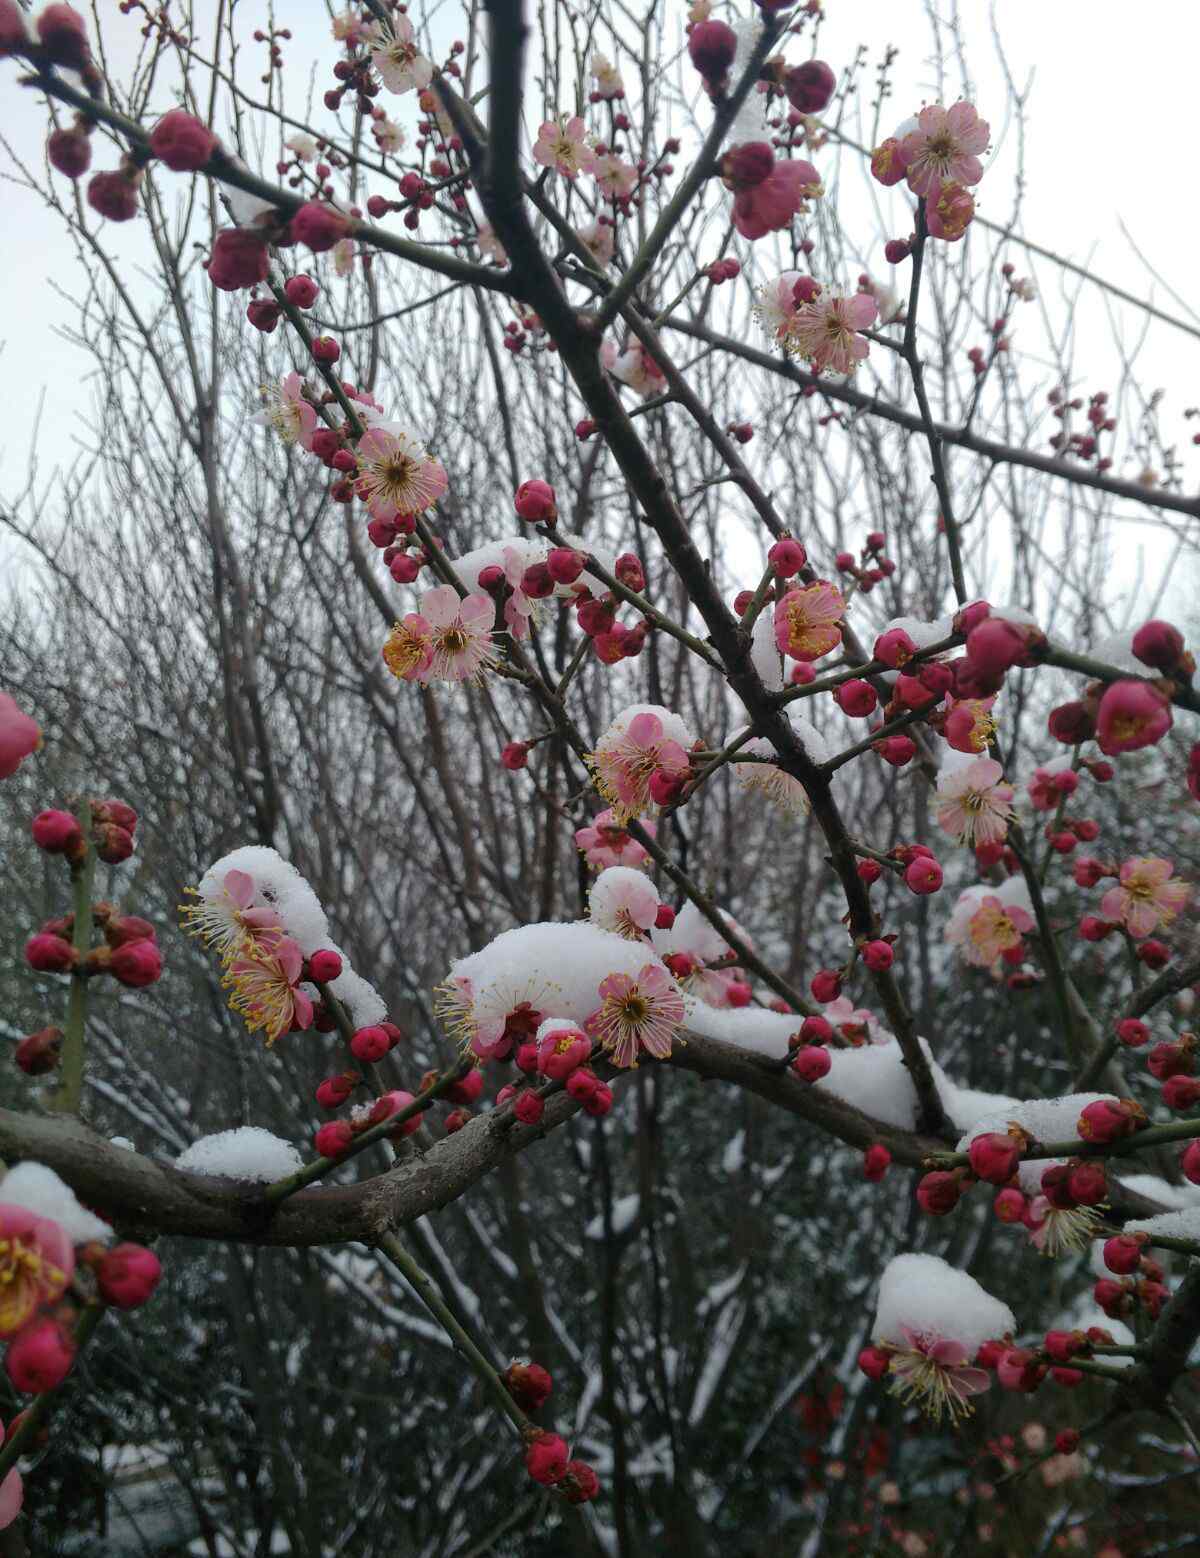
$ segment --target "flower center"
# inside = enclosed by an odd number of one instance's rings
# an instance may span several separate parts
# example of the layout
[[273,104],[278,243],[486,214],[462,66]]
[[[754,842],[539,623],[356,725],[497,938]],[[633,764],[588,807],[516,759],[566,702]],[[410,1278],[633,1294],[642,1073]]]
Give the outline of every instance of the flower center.
[[631,1026],[638,1026],[645,1022],[649,1011],[648,1004],[644,997],[636,994],[630,994],[620,1004],[620,1013],[623,1020]]

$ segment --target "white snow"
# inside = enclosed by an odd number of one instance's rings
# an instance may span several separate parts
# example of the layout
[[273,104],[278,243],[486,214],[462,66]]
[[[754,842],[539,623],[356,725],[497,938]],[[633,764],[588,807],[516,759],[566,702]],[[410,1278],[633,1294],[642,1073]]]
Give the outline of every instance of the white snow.
[[203,1175],[224,1176],[255,1182],[274,1182],[303,1167],[303,1159],[295,1146],[260,1127],[247,1126],[224,1131],[200,1139],[187,1148],[174,1162],[178,1169]]
[[961,1342],[973,1357],[984,1341],[1015,1333],[1017,1323],[1009,1307],[991,1295],[968,1274],[953,1267],[939,1257],[926,1254],[903,1254],[890,1261],[881,1278],[873,1336],[876,1341],[888,1341],[902,1347],[907,1345],[903,1327],[920,1334]]
[[1153,1237],[1157,1235],[1200,1242],[1200,1205],[1172,1211],[1144,1219],[1129,1221],[1124,1224],[1123,1231],[1127,1233],[1146,1232]]
[[34,1162],[24,1162],[9,1170],[0,1183],[0,1204],[22,1207],[38,1216],[59,1223],[74,1244],[111,1239],[113,1231],[110,1225],[84,1208],[68,1185],[50,1167]]
[[734,1175],[740,1172],[744,1165],[745,1159],[745,1130],[739,1130],[727,1143],[722,1156],[722,1169],[726,1174]]
[[783,660],[775,639],[773,613],[767,610],[760,613],[754,623],[751,634],[750,658],[753,665],[768,691],[776,692],[784,690]]
[[115,1136],[109,1139],[112,1145],[131,1151],[136,1151],[135,1144],[127,1138],[122,1136]]
[[[651,932],[651,940],[657,952],[663,955],[675,952],[685,952],[705,963],[717,961],[727,956],[732,948],[702,914],[696,905],[690,900],[680,908],[671,927],[665,931],[656,929]],[[720,909],[721,918],[727,922],[733,933],[752,946],[751,939],[735,919]]]
[[1177,1210],[1192,1206],[1200,1205],[1200,1187],[1191,1184],[1173,1185],[1152,1174],[1142,1173],[1126,1173],[1123,1168],[1119,1174],[1119,1183],[1129,1190],[1158,1202],[1165,1207]]
[[[611,1206],[611,1225],[614,1235],[624,1234],[632,1226],[638,1216],[640,1205],[640,1195],[636,1192],[617,1199]],[[603,1214],[599,1213],[589,1221],[585,1229],[585,1238],[594,1241],[604,1239],[604,1223]]]
[[[965,1153],[973,1137],[992,1132],[1005,1133],[1010,1122],[1015,1122],[1041,1143],[1077,1139],[1077,1124],[1083,1108],[1096,1101],[1115,1101],[1112,1094],[1080,1093],[1052,1099],[1035,1099],[1016,1102],[992,1114],[983,1116],[973,1122],[958,1143],[957,1151]],[[1027,1195],[1040,1192],[1042,1175],[1054,1160],[1034,1159],[1018,1165],[1018,1181]]]

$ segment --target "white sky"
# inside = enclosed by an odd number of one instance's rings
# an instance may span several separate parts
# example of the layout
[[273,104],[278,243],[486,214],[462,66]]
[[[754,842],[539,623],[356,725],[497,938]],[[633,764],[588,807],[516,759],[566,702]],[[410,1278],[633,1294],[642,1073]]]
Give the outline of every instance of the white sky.
[[[1009,2],[998,6],[1009,64],[1019,89],[1032,82],[1028,113],[1026,234],[1173,313],[1183,312],[1132,251],[1119,226],[1122,217],[1165,283],[1186,295],[1196,259],[1184,225],[1191,202],[1190,148],[1194,113],[1194,54],[1180,34],[1178,0],[1143,4],[1134,20],[1127,7],[1084,0],[1045,0],[1039,5]],[[0,369],[6,376],[5,412],[0,442],[0,492],[9,497],[22,484],[39,414],[38,452],[41,478],[70,456],[72,441],[89,401],[87,357],[56,332],[70,314],[57,289],[78,287],[77,261],[57,218],[35,197],[8,184],[4,196],[4,285],[9,304],[0,326]],[[871,54],[862,79],[868,95],[879,56],[888,43],[898,46],[888,118],[896,122],[935,94],[925,5],[917,0],[828,0],[820,53],[839,69],[865,41]],[[981,213],[1003,220],[1008,212],[1014,141],[1002,136],[1003,84],[985,0],[963,0],[963,34],[979,112],[991,120],[1000,151],[978,191]],[[1180,417],[1195,384],[1200,341],[1164,326],[1155,326],[1143,362],[1143,384],[1167,389],[1167,425],[1175,432],[1195,486],[1200,462],[1189,438],[1200,425]],[[293,91],[301,88],[307,62],[320,52],[326,61],[318,79],[318,96],[329,78],[324,7],[313,0],[275,6],[292,30]],[[19,156],[40,159],[45,120],[39,100],[6,85],[3,132]],[[1111,386],[1115,365],[1107,317],[1091,292],[1079,315],[1096,362],[1085,389]],[[131,58],[140,41],[136,16],[125,17],[105,6],[105,34],[111,59]],[[136,222],[107,230],[106,238],[134,268],[143,238]],[[416,115],[414,98],[385,100],[392,115],[409,124]],[[238,6],[247,37],[266,7],[259,0]],[[1041,261],[1035,266],[1042,290],[1052,299],[1055,277]],[[1133,513],[1137,542],[1154,537]],[[59,192],[69,198],[67,182],[55,176]],[[255,57],[244,74],[253,82]],[[318,101],[316,124],[326,116]]]

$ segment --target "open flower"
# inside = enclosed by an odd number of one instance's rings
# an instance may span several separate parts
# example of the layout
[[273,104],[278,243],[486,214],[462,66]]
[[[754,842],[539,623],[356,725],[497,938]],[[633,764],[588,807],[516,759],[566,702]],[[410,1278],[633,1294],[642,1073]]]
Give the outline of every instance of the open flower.
[[996,723],[991,711],[996,699],[992,696],[984,699],[961,699],[947,698],[943,733],[949,745],[956,750],[965,753],[983,753],[996,729]]
[[31,1321],[42,1306],[54,1303],[64,1292],[74,1272],[75,1258],[71,1239],[57,1221],[41,1217],[25,1207],[0,1202],[0,1337],[11,1337]]
[[598,219],[576,230],[576,235],[588,250],[599,265],[606,266],[611,262],[615,251],[615,233],[611,222]]
[[611,974],[599,985],[600,1007],[585,1020],[584,1028],[589,1037],[603,1045],[612,1064],[621,1068],[635,1067],[642,1050],[657,1059],[670,1058],[674,1036],[684,1020],[684,1004],[676,984],[663,966],[648,962],[635,977],[625,974]]
[[1032,1244],[1050,1259],[1060,1255],[1082,1253],[1102,1229],[1103,1220],[1091,1206],[1067,1208],[1056,1207],[1045,1195],[1036,1195],[1031,1201],[1025,1219]]
[[638,342],[634,342],[627,351],[618,355],[612,343],[606,342],[601,350],[601,361],[613,376],[646,398],[662,392],[666,385],[665,375],[659,366]]
[[426,674],[430,679],[457,683],[479,677],[496,662],[497,656],[491,633],[495,608],[489,597],[479,593],[460,598],[452,586],[444,585],[427,592],[421,602],[421,616],[429,623],[432,658]]
[[[598,871],[615,866],[641,868],[650,858],[648,851],[615,821],[615,813],[610,807],[597,814],[592,824],[575,831],[574,840],[576,846],[584,855],[589,867]],[[657,824],[645,817],[641,824],[652,837],[656,834]]]
[[939,825],[959,842],[971,846],[1003,840],[1013,815],[1012,802],[1014,791],[1012,786],[1004,782],[1000,763],[990,758],[981,757],[938,779],[936,814]]
[[229,1007],[241,1015],[250,1034],[262,1030],[268,1047],[288,1031],[310,1027],[313,1017],[313,1002],[298,986],[303,962],[300,946],[291,937],[280,937],[268,946],[256,941],[249,942],[232,961],[222,983],[230,989]]
[[775,606],[774,617],[775,640],[778,648],[783,654],[804,662],[814,661],[831,652],[841,641],[841,629],[839,625],[845,614],[845,602],[836,587],[826,581],[818,581],[803,588],[789,590]]
[[524,579],[529,565],[527,551],[512,547],[505,547],[503,551],[503,570],[509,593],[504,605],[504,620],[511,634],[516,639],[524,639],[530,633],[530,619],[535,616],[536,601],[525,592]]
[[937,1423],[946,1415],[952,1423],[973,1413],[971,1398],[990,1389],[991,1378],[987,1370],[972,1365],[972,1355],[963,1342],[917,1331],[904,1324],[901,1328],[906,1345],[885,1344],[890,1354],[887,1389],[907,1404],[915,1404]]
[[1191,889],[1188,883],[1172,876],[1173,866],[1169,860],[1155,857],[1137,857],[1125,861],[1120,866],[1118,883],[1103,895],[1100,914],[1107,920],[1123,924],[1131,936],[1138,940],[1148,937],[1158,928],[1170,924],[1189,898]]
[[611,803],[615,821],[623,822],[651,807],[650,780],[655,772],[662,771],[673,777],[683,777],[689,770],[688,755],[681,743],[667,734],[663,721],[658,714],[644,710],[636,714],[627,724],[619,720],[602,736],[595,751],[588,756],[597,790]]
[[297,443],[306,450],[311,449],[312,436],[318,425],[318,416],[315,408],[303,396],[304,384],[299,374],[294,371],[284,376],[278,385],[263,386],[264,410],[250,418],[255,424],[271,426],[286,443]]
[[256,907],[257,886],[252,875],[234,868],[225,874],[217,891],[212,896],[204,896],[192,889],[187,890],[196,900],[180,907],[181,922],[188,933],[199,937],[226,962],[257,940],[268,946],[279,937],[282,920],[277,911],[265,905]]
[[433,75],[432,61],[422,55],[416,45],[413,24],[407,15],[399,13],[392,16],[389,28],[377,22],[368,30],[367,39],[373,65],[388,90],[400,94],[428,87]]
[[317,143],[312,137],[302,133],[298,133],[285,140],[284,146],[294,154],[299,161],[306,164],[315,160],[319,149]]
[[1004,954],[1014,952],[1021,947],[1023,934],[1034,928],[1035,921],[1031,913],[1020,904],[1006,903],[997,894],[987,893],[981,897],[964,895],[951,918],[947,930],[947,939],[961,946],[966,959],[977,966],[991,967]]
[[605,195],[612,200],[627,200],[636,190],[638,180],[637,169],[612,151],[594,155],[589,171]]
[[590,67],[591,73],[595,80],[595,96],[605,100],[622,98],[626,94],[620,72],[608,59],[605,55],[597,51],[592,57]]
[[639,940],[654,926],[660,903],[658,891],[644,873],[630,867],[611,867],[600,873],[589,894],[589,918],[600,927],[630,939]]
[[382,649],[382,657],[390,672],[399,679],[410,681],[427,681],[433,659],[432,626],[424,616],[411,612],[394,624]]
[[815,373],[850,374],[869,353],[869,341],[858,332],[872,325],[877,318],[878,304],[869,292],[857,292],[847,297],[827,292],[798,308],[788,327],[788,348],[810,363]]
[[[808,796],[801,782],[772,761],[761,762],[739,761],[735,758],[734,771],[737,781],[744,790],[758,793],[790,817],[801,817],[809,812]],[[766,738],[753,738],[742,745],[741,752],[747,757],[774,759],[777,755],[775,748]]]
[[373,518],[386,520],[418,514],[431,507],[448,489],[448,478],[444,467],[421,447],[411,435],[390,424],[371,426],[359,441],[356,450],[359,464],[358,489]]
[[573,179],[582,171],[591,171],[596,159],[595,154],[588,140],[584,120],[578,116],[560,121],[546,121],[541,126],[533,150],[534,160],[544,166],[553,168],[564,176]]
[[973,185],[981,179],[983,172],[980,154],[986,150],[990,135],[989,123],[980,119],[973,105],[960,100],[947,109],[940,105],[927,106],[918,115],[916,128],[902,138],[900,149],[909,186],[917,195],[927,195],[936,191],[943,181],[951,180],[964,185]]
[[766,178],[750,187],[741,189],[735,194],[732,218],[734,227],[741,236],[752,241],[789,226],[797,214],[807,211],[809,201],[823,195],[824,189],[815,167],[807,161],[784,159],[776,162]]
[[372,134],[380,151],[386,154],[400,152],[406,143],[406,132],[400,124],[392,120],[380,110],[376,110],[380,117],[373,117],[371,123]]

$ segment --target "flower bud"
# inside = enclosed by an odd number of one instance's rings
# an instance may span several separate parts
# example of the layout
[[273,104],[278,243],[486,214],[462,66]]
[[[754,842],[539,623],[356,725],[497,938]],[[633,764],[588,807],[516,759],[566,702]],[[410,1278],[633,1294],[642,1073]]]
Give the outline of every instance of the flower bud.
[[541,1364],[514,1361],[501,1376],[501,1380],[517,1405],[527,1412],[535,1412],[543,1406],[552,1393],[552,1377]]
[[298,274],[289,278],[284,285],[284,293],[288,301],[295,307],[306,310],[312,307],[319,293],[319,285],[315,279],[305,274]]
[[42,1075],[54,1070],[60,1064],[62,1043],[64,1036],[63,1031],[56,1027],[47,1027],[25,1037],[17,1044],[14,1054],[15,1063],[25,1074],[33,1076]]
[[718,82],[723,78],[733,61],[737,51],[737,36],[726,23],[716,20],[706,20],[693,25],[688,34],[688,51],[692,64],[708,82]]
[[1184,656],[1184,640],[1178,629],[1165,621],[1151,620],[1142,625],[1133,636],[1131,647],[1133,655],[1145,664],[1165,674],[1169,674],[1178,668]]
[[867,968],[874,972],[883,972],[891,968],[894,961],[894,948],[888,941],[878,939],[866,943],[862,950],[862,958]]
[[253,299],[247,305],[246,316],[250,324],[261,332],[267,334],[273,333],[277,326],[281,315],[281,309],[273,300],[261,299]]
[[783,84],[789,101],[795,110],[804,115],[814,115],[819,113],[828,105],[836,86],[836,77],[829,64],[817,59],[812,59],[786,71]]
[[1189,1076],[1177,1075],[1167,1079],[1162,1086],[1162,1099],[1165,1106],[1175,1112],[1190,1111],[1200,1100],[1200,1079]]
[[521,1092],[514,1101],[513,1110],[515,1118],[525,1125],[536,1125],[541,1121],[545,1107],[545,1102],[541,1095],[528,1089]]
[[1096,718],[1096,738],[1102,752],[1107,756],[1140,749],[1158,742],[1173,724],[1169,702],[1157,688],[1144,681],[1121,680],[1111,684],[1102,695]]
[[1078,1205],[1093,1206],[1099,1205],[1106,1199],[1108,1192],[1106,1173],[1103,1162],[1099,1160],[1078,1160],[1069,1164],[1068,1188],[1072,1198]]
[[908,663],[917,652],[917,645],[903,628],[895,627],[876,637],[873,653],[873,658],[892,669],[898,670]]
[[122,943],[112,949],[109,969],[119,982],[129,988],[144,988],[158,981],[163,971],[162,955],[155,941],[146,938]]
[[910,862],[905,871],[904,876],[906,884],[913,893],[919,895],[929,895],[939,890],[943,882],[943,872],[937,861],[930,856],[920,856]]
[[138,208],[138,193],[136,179],[124,171],[109,171],[96,173],[89,181],[87,195],[88,204],[104,219],[116,222],[128,221],[136,216]]
[[860,1371],[873,1381],[880,1381],[890,1370],[890,1353],[873,1345],[865,1348],[858,1354],[857,1363]]
[[1200,1184],[1200,1140],[1193,1140],[1183,1151],[1179,1160],[1181,1172],[1190,1183]]
[[65,1379],[71,1368],[77,1348],[74,1338],[67,1326],[60,1319],[47,1315],[35,1319],[9,1340],[5,1362],[6,1370],[13,1385],[17,1390],[29,1394],[40,1394],[54,1389]]
[[1005,1185],[1013,1176],[1021,1159],[1025,1143],[1019,1138],[1005,1133],[991,1132],[973,1138],[968,1147],[968,1155],[972,1172],[979,1178],[995,1185]]
[[310,350],[314,360],[321,364],[330,365],[339,360],[341,353],[340,345],[334,338],[328,335],[322,335],[313,339]]
[[558,516],[554,489],[547,483],[539,479],[533,479],[522,483],[515,494],[514,507],[518,518],[531,523],[552,521]]
[[309,973],[313,981],[320,984],[327,984],[339,978],[343,970],[343,960],[335,950],[326,948],[315,951],[308,959]]
[[1034,1354],[1029,1349],[1008,1348],[996,1364],[997,1381],[1005,1389],[1031,1394],[1038,1387],[1047,1372],[1045,1366],[1038,1363]]
[[592,1501],[597,1497],[600,1487],[599,1477],[594,1469],[586,1463],[578,1460],[571,1460],[567,1465],[560,1487],[569,1503],[578,1504]]
[[1170,961],[1171,953],[1170,948],[1163,942],[1155,938],[1147,938],[1138,945],[1136,955],[1141,962],[1152,970],[1162,969]]
[[356,1059],[368,1064],[377,1062],[387,1054],[391,1047],[390,1037],[383,1028],[377,1025],[368,1025],[356,1030],[350,1039],[349,1048]]
[[891,1154],[887,1147],[880,1143],[874,1143],[864,1152],[863,1167],[864,1177],[869,1182],[875,1183],[881,1181],[889,1170],[892,1160]]
[[337,1076],[324,1079],[318,1086],[315,1093],[316,1102],[323,1108],[330,1110],[340,1107],[346,1102],[361,1079],[360,1074],[355,1071],[347,1071]]
[[38,37],[51,63],[78,71],[88,64],[90,56],[86,25],[82,16],[68,4],[55,4],[47,5],[36,19],[35,24]]
[[501,764],[505,769],[515,772],[523,769],[527,766],[529,749],[524,742],[515,741],[507,743],[503,748],[500,757]]
[[813,1085],[827,1075],[831,1067],[831,1060],[828,1050],[819,1045],[809,1044],[800,1049],[792,1062],[791,1068],[798,1078],[809,1085]]
[[1119,1234],[1106,1240],[1103,1246],[1103,1260],[1107,1268],[1117,1275],[1124,1276],[1136,1271],[1140,1262],[1145,1239],[1132,1235]]
[[1129,1313],[1133,1305],[1132,1295],[1127,1286],[1108,1279],[1100,1279],[1093,1286],[1093,1297],[1098,1307],[1110,1318],[1118,1319]]
[[153,155],[174,172],[193,172],[203,168],[212,156],[218,142],[212,131],[197,118],[181,109],[170,111],[161,118],[150,134],[150,148]]
[[66,177],[76,181],[90,168],[92,152],[90,137],[82,126],[71,128],[61,128],[52,132],[47,141],[47,157],[52,166]]
[[675,922],[676,914],[674,909],[669,904],[660,904],[656,912],[655,927],[660,930],[668,930],[672,928]]
[[214,238],[211,255],[207,265],[209,278],[218,289],[226,291],[243,290],[266,281],[269,271],[269,261],[265,235],[258,230],[234,227],[220,230]]
[[979,673],[992,676],[1004,674],[1025,655],[1028,640],[1027,632],[1016,624],[998,617],[988,617],[968,633],[965,649],[968,661]]
[[847,715],[860,718],[869,716],[878,707],[878,697],[872,685],[864,679],[855,678],[841,684],[834,692],[834,699]]
[[295,212],[290,221],[290,233],[293,239],[317,253],[327,252],[350,233],[351,220],[326,202],[308,201]]
[[556,1434],[540,1430],[530,1441],[525,1458],[527,1472],[534,1481],[547,1486],[559,1482],[565,1474],[569,1456],[568,1448],[564,1440]]
[[1014,1224],[1023,1221],[1028,1208],[1027,1199],[1021,1191],[1013,1186],[999,1190],[993,1202],[993,1211],[998,1221],[1008,1224]]
[[790,578],[799,572],[807,563],[807,554],[804,547],[790,538],[786,537],[772,544],[767,554],[768,562],[776,576],[782,578]]
[[62,810],[44,810],[34,817],[31,824],[32,837],[37,847],[48,853],[64,853],[83,844],[82,832],[75,815]]
[[43,933],[39,933],[29,938],[24,949],[24,957],[34,971],[61,973],[69,971],[76,963],[76,953],[71,943],[58,936]]
[[121,1243],[104,1253],[94,1268],[99,1291],[107,1303],[123,1310],[135,1309],[146,1303],[153,1294],[161,1277],[162,1271],[159,1259],[149,1248],[133,1243]]
[[924,1175],[918,1183],[916,1193],[918,1203],[923,1211],[933,1216],[945,1216],[954,1209],[963,1194],[960,1176],[952,1172],[942,1171],[933,1171]]
[[1131,1134],[1147,1121],[1142,1108],[1131,1100],[1119,1100],[1101,1099],[1084,1107],[1077,1123],[1077,1131],[1081,1139],[1101,1144],[1109,1143]]
[[817,972],[811,981],[810,986],[814,1000],[821,1004],[827,1004],[837,999],[841,992],[841,971],[824,969]]
[[905,164],[900,141],[895,137],[888,137],[871,152],[871,171],[874,178],[883,185],[889,187],[899,182],[905,175]]
[[585,554],[574,549],[560,547],[551,550],[546,560],[546,566],[551,578],[556,583],[564,586],[572,584],[581,576],[585,566]]

